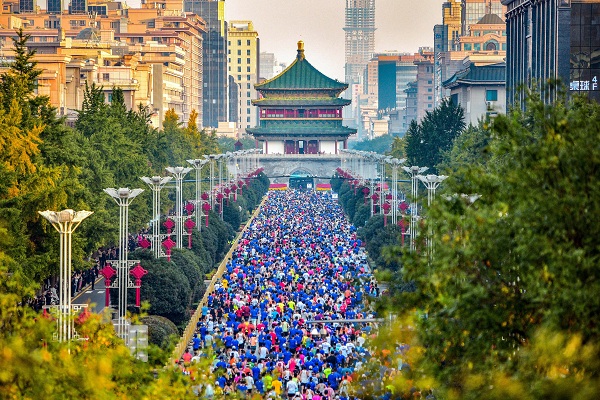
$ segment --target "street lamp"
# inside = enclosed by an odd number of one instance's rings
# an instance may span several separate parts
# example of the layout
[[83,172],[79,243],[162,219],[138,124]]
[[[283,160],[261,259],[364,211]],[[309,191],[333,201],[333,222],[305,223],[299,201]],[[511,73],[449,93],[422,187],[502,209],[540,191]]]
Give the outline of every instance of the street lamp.
[[166,177],[154,176],[152,177],[141,177],[140,179],[149,185],[153,193],[153,215],[152,226],[153,230],[152,241],[152,249],[155,257],[159,259],[161,250],[160,237],[160,191],[173,177]]
[[205,159],[191,159],[186,161],[192,165],[196,172],[196,186],[195,201],[196,225],[199,231],[201,231],[201,218],[202,214],[201,207],[201,187],[202,179],[201,181],[202,173],[202,169],[209,161]]
[[209,155],[204,155],[203,157],[208,160],[209,164],[209,179],[210,183],[209,198],[209,202],[211,207],[214,208],[214,185],[215,165],[215,161],[218,155],[212,154]]
[[438,175],[430,174],[425,176],[421,175],[417,175],[417,178],[424,184],[428,191],[428,206],[430,206],[432,202],[435,195],[435,191],[444,180],[449,177],[444,175]]
[[417,231],[418,211],[417,197],[418,195],[418,180],[417,176],[421,174],[429,169],[428,167],[422,167],[414,166],[410,167],[404,166],[401,168],[411,177],[412,191],[411,216],[410,222],[409,233],[411,237],[410,244],[410,250],[414,252],[416,243],[415,243]]
[[111,287],[118,287],[119,291],[118,311],[119,315],[116,325],[117,335],[125,340],[127,336],[126,328],[127,326],[126,316],[127,304],[127,289],[130,287],[136,287],[129,281],[129,267],[140,261],[134,260],[128,261],[128,209],[133,199],[143,192],[143,189],[116,188],[108,188],[103,191],[111,196],[119,206],[120,213],[119,224],[119,257],[117,269],[118,275],[118,279]]
[[392,206],[391,213],[392,222],[395,226],[397,223],[398,207],[398,168],[407,160],[403,159],[399,159],[391,157],[387,157],[386,162],[391,165],[392,169],[392,175],[391,182],[392,186],[390,189],[392,195],[391,204]]
[[73,323],[71,317],[71,285],[72,263],[71,265],[72,247],[71,242],[72,234],[83,220],[92,214],[92,211],[80,211],[76,212],[70,208],[59,212],[46,210],[47,211],[37,211],[40,215],[50,222],[53,227],[60,233],[60,252],[59,273],[60,277],[59,300],[58,329],[58,339],[60,342],[71,341],[73,334]]
[[165,169],[171,174],[175,177],[176,183],[176,224],[175,228],[176,240],[176,248],[183,248],[182,238],[183,236],[183,219],[182,202],[183,204],[182,195],[182,183],[184,178],[193,168],[179,167],[166,167]]

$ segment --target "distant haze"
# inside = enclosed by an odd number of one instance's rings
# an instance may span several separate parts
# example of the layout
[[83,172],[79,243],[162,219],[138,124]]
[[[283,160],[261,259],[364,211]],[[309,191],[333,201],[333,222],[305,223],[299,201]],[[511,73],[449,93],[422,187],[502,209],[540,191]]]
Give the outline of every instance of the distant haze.
[[[275,53],[277,60],[288,64],[294,59],[298,40],[304,40],[307,59],[317,68],[330,77],[344,81],[344,18],[345,0],[226,0],[226,20],[251,20],[259,34],[261,51]],[[444,0],[376,0],[376,52],[395,50],[402,52],[416,52],[419,47],[433,47],[433,25],[441,23],[442,15],[441,5]],[[139,7],[139,0],[126,2],[132,7]]]
[[[252,20],[259,34],[261,51],[273,52],[279,62],[291,63],[296,55],[296,41],[304,40],[306,58],[317,68],[330,77],[344,81],[344,18],[345,0],[226,0],[226,20]],[[402,52],[416,52],[419,47],[433,46],[433,27],[442,21],[441,0],[376,0],[376,51],[396,50]]]

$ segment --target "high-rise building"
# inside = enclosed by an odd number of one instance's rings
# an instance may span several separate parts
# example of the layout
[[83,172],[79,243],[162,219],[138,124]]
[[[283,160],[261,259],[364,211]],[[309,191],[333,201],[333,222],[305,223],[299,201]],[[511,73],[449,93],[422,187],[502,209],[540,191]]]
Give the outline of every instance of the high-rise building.
[[448,51],[453,51],[458,49],[460,36],[462,31],[462,24],[461,20],[462,16],[462,0],[451,0],[443,3],[442,7],[443,15],[442,25],[445,25],[444,31],[445,29],[447,43],[446,47]]
[[[203,36],[203,65],[202,69],[203,81],[203,126],[216,128],[219,122],[226,122],[228,118],[228,101],[227,45],[227,26],[224,15],[225,0],[184,0],[184,12],[193,12],[205,20],[207,29]],[[228,119],[235,121],[235,115]]]
[[508,105],[518,100],[522,105],[526,93],[523,86],[542,90],[547,101],[552,102],[556,97],[556,91],[551,87],[539,87],[546,82],[557,78],[567,85],[570,91],[586,94],[600,102],[600,88],[598,84],[600,77],[600,0],[541,0],[536,2],[511,0],[501,0],[508,7],[507,18],[507,67],[506,84]]
[[261,52],[259,57],[260,77],[258,78],[270,79],[276,75],[275,70],[277,66],[277,62],[274,53],[265,52]]
[[462,31],[461,35],[468,35],[470,26],[476,24],[487,14],[493,14],[503,19],[506,8],[502,5],[501,0],[462,0],[462,12],[461,19]]
[[366,66],[373,55],[375,47],[375,0],[346,0],[345,15],[345,80],[350,86],[354,83],[360,83]]
[[259,42],[258,33],[254,28],[252,21],[230,21],[228,31],[228,66],[229,74],[234,77],[235,82],[238,86],[238,112],[237,127],[240,134],[247,128],[253,127],[257,125],[258,117],[258,110],[252,105],[252,101],[256,96],[256,91],[254,85],[258,83],[259,71]]
[[429,112],[433,111],[434,101],[433,85],[434,71],[434,53],[432,48],[421,48],[419,51],[419,57],[413,62],[417,67],[417,120],[419,121]]

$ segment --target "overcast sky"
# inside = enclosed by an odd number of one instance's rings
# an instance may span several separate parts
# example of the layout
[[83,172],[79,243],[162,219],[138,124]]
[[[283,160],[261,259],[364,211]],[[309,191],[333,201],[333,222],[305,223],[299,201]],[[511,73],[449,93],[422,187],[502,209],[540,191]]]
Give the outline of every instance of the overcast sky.
[[[307,59],[317,68],[330,77],[344,81],[344,16],[345,0],[226,0],[226,20],[252,20],[260,38],[261,51],[274,52],[279,62],[291,63],[296,55],[297,41],[302,39],[305,43],[305,52]],[[416,52],[420,46],[433,46],[433,25],[441,23],[442,16],[441,5],[444,0],[376,0],[376,51],[395,50],[403,52]]]

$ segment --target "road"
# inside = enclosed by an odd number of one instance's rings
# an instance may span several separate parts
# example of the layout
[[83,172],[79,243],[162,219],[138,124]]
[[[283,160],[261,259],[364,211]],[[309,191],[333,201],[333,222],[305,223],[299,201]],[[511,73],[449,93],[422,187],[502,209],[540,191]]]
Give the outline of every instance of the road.
[[100,313],[104,310],[105,306],[105,298],[106,290],[103,278],[98,278],[95,284],[94,290],[91,289],[91,286],[86,287],[80,292],[75,295],[72,299],[72,305],[83,304],[89,304],[89,312]]

